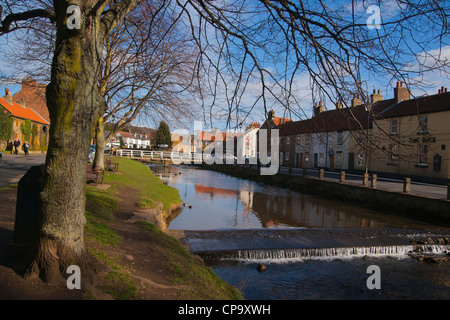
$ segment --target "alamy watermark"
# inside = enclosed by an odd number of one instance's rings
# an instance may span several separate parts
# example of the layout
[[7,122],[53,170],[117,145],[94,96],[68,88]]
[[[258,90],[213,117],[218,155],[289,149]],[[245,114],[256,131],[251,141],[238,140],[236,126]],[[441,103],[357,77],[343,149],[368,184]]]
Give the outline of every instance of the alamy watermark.
[[66,281],[66,285],[69,290],[77,289],[81,289],[81,271],[79,266],[75,265],[71,265],[67,268],[66,272],[67,274],[71,274]]
[[[367,8],[366,13],[370,15],[367,20],[366,23],[369,30],[377,29],[381,29],[381,8],[376,5],[371,5]],[[69,30],[77,29],[81,29],[81,11],[78,5],[70,5],[67,9],[67,14],[69,15],[67,21],[67,26]]]
[[67,9],[66,13],[70,15],[68,16],[66,24],[69,30],[77,29],[81,29],[81,11],[78,5],[70,5]]
[[372,5],[367,8],[366,13],[370,15],[366,22],[367,26],[369,30],[377,29],[377,30],[381,28],[381,8],[376,5]]
[[[279,170],[279,129],[274,129],[270,130],[264,129],[259,129],[258,134],[257,143],[253,143],[253,149],[252,156],[246,155],[244,151],[245,147],[245,140],[247,135],[244,133],[238,135],[220,132],[218,129],[213,132],[207,132],[208,138],[204,138],[205,133],[202,129],[202,123],[198,121],[194,121],[194,140],[192,141],[190,133],[179,134],[179,143],[174,146],[171,153],[171,159],[175,165],[186,164],[199,164],[203,163],[210,164],[244,164],[247,162],[254,165],[260,165],[260,171],[261,175],[275,175]],[[186,132],[186,130],[176,130],[179,132]],[[256,135],[252,138],[256,139]]]
[[375,265],[371,265],[367,268],[366,272],[367,274],[371,274],[368,278],[366,282],[367,288],[371,290],[376,289],[381,289],[381,270],[379,266]]

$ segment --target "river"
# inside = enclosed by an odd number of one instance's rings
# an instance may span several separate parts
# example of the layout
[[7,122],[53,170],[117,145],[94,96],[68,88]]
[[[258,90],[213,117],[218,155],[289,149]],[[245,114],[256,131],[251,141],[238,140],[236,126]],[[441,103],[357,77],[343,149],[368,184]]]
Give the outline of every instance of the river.
[[[169,229],[184,230],[192,251],[202,254],[207,264],[224,280],[240,289],[246,299],[268,300],[399,299],[450,299],[450,263],[423,262],[410,257],[411,240],[436,235],[448,236],[448,230],[421,222],[353,205],[263,184],[193,167],[168,167],[150,166],[153,172],[169,185],[178,189],[184,204],[179,215],[170,222]],[[445,254],[450,246],[426,246],[431,251]],[[369,266],[378,266],[377,279],[373,279]],[[378,283],[380,288],[369,288],[369,278]],[[265,271],[257,270],[257,265],[264,265]]]

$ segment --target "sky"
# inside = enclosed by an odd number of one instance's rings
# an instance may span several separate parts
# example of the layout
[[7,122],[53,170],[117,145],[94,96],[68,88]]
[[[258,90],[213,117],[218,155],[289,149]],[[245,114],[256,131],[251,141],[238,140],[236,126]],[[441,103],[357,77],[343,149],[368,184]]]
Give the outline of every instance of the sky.
[[[276,116],[288,117],[295,121],[311,117],[313,104],[317,101],[317,96],[313,97],[315,93],[311,91],[311,76],[307,73],[297,73],[293,78],[293,93],[298,103],[295,113],[287,113],[284,107],[270,99],[268,105],[269,109],[274,109]],[[372,15],[366,11],[371,4],[380,4],[380,15],[384,22],[399,16],[405,8],[398,5],[396,0],[379,1],[326,1],[332,9],[352,11],[351,3],[355,4],[354,11],[363,21]],[[265,118],[264,111],[259,100],[254,109],[244,120],[243,116],[255,102],[255,98],[259,95],[261,85],[257,79],[247,85],[246,92],[242,97],[240,102],[239,121],[236,120],[236,112],[232,113],[230,125],[233,129],[241,121],[243,128],[253,122],[263,122]],[[412,74],[410,80],[414,81],[419,80],[424,85],[420,87],[411,87],[412,96],[418,96],[436,94],[440,86],[447,87],[449,82],[449,74],[441,71],[420,74],[420,79]],[[430,67],[436,61],[430,58],[439,56],[441,61],[450,62],[450,45],[444,45],[441,50],[437,49],[439,45],[435,43],[428,48],[426,52],[422,52],[416,47],[416,59],[410,59],[407,68],[416,71],[421,69],[419,62]],[[380,90],[385,99],[393,98],[393,89],[396,80],[391,77],[381,77],[377,74],[366,72],[361,75],[364,87],[369,94],[374,90]],[[226,130],[226,121],[223,116],[224,112],[227,108],[226,97],[223,95],[217,98],[216,105],[210,113],[216,118],[203,124],[205,128],[216,127],[222,131]],[[3,95],[6,87],[14,93],[20,90],[20,85],[4,79],[0,84],[0,91]],[[5,59],[1,59],[0,66],[0,76],[4,74],[15,74],[14,66],[6,65]],[[192,130],[194,120],[201,120],[210,116],[209,105],[210,101],[206,101],[204,113],[199,112],[198,116],[191,121],[187,121],[188,125],[192,122],[192,128],[186,128]],[[325,96],[323,103],[327,109],[333,109],[334,105]],[[220,5],[226,5],[236,1],[232,0],[222,0],[213,3]],[[6,39],[0,36],[0,46],[5,49]],[[370,36],[376,34],[377,30],[366,30]],[[150,125],[145,120],[134,125]],[[215,35],[211,30],[207,36]],[[272,65],[274,71],[278,66]],[[448,36],[444,41],[449,42]],[[191,14],[196,14],[190,10]]]

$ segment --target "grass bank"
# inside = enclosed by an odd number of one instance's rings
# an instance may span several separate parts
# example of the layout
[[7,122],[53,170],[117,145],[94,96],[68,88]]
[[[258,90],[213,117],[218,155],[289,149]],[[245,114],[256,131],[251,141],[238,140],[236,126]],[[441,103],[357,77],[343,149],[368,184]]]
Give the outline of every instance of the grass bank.
[[101,299],[102,293],[114,299],[126,300],[141,299],[242,299],[240,292],[215,275],[198,257],[191,254],[179,240],[169,235],[147,221],[128,222],[119,216],[117,212],[157,208],[162,208],[162,214],[169,214],[172,209],[181,203],[178,190],[166,185],[157,177],[151,173],[148,167],[136,161],[124,158],[113,158],[112,160],[119,163],[119,172],[106,172],[103,186],[111,185],[108,189],[101,186],[88,186],[86,192],[86,241],[88,249],[105,267],[105,271],[100,275],[97,290],[85,293],[86,298]]

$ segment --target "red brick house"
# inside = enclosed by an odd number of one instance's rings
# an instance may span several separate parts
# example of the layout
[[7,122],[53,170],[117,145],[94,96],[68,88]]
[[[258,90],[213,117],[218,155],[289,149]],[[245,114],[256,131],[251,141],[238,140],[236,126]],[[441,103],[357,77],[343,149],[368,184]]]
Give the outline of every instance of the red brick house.
[[11,92],[7,89],[5,89],[6,95],[2,98],[0,98],[0,111],[4,117],[5,114],[10,120],[10,132],[9,137],[3,137],[1,149],[8,149],[8,148],[14,139],[19,139],[23,146],[24,141],[28,141],[30,145],[30,150],[43,150],[47,147],[49,134],[49,122],[45,119],[32,108],[14,102]]
[[43,118],[46,122],[50,123],[49,111],[48,111],[46,99],[46,85],[38,83],[31,78],[27,78],[22,81],[21,90],[11,97],[13,101],[24,106],[33,108],[33,110]]

